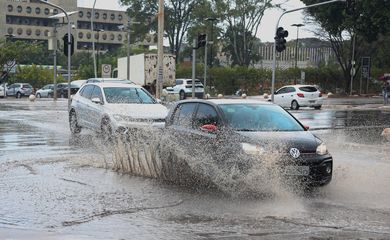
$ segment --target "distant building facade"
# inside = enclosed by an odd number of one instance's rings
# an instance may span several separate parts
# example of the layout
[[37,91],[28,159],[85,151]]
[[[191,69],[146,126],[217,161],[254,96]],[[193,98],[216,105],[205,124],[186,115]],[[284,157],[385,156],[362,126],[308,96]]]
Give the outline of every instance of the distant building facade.
[[[53,35],[54,29],[54,25],[57,24],[57,39],[61,39],[67,31],[67,25],[63,25],[63,19],[48,18],[62,12],[58,9],[53,8],[36,0],[0,0],[0,38],[9,37],[15,40],[38,41],[48,41]],[[120,47],[126,40],[126,33],[120,30],[120,26],[126,25],[128,20],[126,12],[122,11],[95,9],[95,14],[92,16],[92,8],[82,8],[77,6],[77,0],[50,0],[51,3],[61,6],[68,12],[76,11],[76,13],[71,15],[70,20],[72,23],[72,32],[75,42],[75,51],[91,50],[93,38],[95,38],[96,49],[103,51],[108,51]],[[94,22],[94,32],[91,34],[91,17]]]

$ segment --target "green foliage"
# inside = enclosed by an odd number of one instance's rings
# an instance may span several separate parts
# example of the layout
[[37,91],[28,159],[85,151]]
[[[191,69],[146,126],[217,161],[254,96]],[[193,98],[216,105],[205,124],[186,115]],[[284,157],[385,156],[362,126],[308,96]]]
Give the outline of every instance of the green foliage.
[[[22,66],[24,67],[18,66],[16,74],[12,77],[12,82],[17,82],[30,83],[34,88],[38,89],[42,87],[47,84],[53,83],[54,73],[52,69],[44,69],[43,67],[39,66],[33,64],[32,66]],[[65,80],[61,77],[57,77],[57,82],[62,82]]]
[[22,64],[27,62],[30,61],[31,56],[40,53],[41,49],[40,45],[36,43],[31,44],[27,42],[23,41],[12,41],[0,40],[0,66],[2,66],[8,61],[10,61],[15,60],[18,64],[22,63]]

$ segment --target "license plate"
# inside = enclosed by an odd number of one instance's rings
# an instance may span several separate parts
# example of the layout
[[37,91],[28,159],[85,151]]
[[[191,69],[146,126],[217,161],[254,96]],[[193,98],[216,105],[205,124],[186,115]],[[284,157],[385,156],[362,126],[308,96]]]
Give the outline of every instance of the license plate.
[[303,176],[305,176],[309,175],[310,170],[309,167],[310,166],[285,166],[282,172],[285,175]]
[[314,100],[309,100],[309,103],[314,103],[316,101]]

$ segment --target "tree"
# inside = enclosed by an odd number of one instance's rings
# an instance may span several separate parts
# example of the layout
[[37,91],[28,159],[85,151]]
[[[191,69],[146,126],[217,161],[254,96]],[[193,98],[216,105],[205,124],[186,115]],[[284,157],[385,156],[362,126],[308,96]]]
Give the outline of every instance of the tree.
[[255,36],[258,31],[259,26],[265,11],[267,9],[274,7],[271,0],[235,0],[229,1],[219,0],[215,0],[215,8],[218,14],[226,25],[226,30],[225,41],[228,41],[226,50],[228,50],[233,58],[233,64],[244,65],[249,65],[254,56],[255,52],[253,48],[257,39]]
[[[344,74],[344,88],[348,93],[350,90],[353,46],[355,41],[355,59],[359,59],[363,55],[371,55],[373,49],[368,46],[372,43],[377,40],[379,36],[388,34],[389,26],[389,17],[390,1],[384,1],[360,0],[355,2],[353,9],[345,9],[345,3],[335,3],[322,7],[309,8],[306,12],[309,17],[320,25],[321,29],[320,35],[330,41],[330,42],[340,66]],[[300,0],[307,5],[322,2],[319,0]],[[358,70],[360,66],[360,61],[356,61]]]
[[[171,53],[175,54],[178,60],[182,44],[189,28],[196,23],[194,13],[196,8],[203,9],[208,0],[169,0],[165,2],[164,10],[165,12],[165,24],[164,29],[169,42]],[[158,5],[155,0],[120,0],[122,5],[129,6],[128,11],[129,15],[137,21],[143,23],[147,20],[146,24],[143,24],[142,29],[138,29],[145,34],[151,32],[157,32],[157,24],[156,17],[158,13]]]

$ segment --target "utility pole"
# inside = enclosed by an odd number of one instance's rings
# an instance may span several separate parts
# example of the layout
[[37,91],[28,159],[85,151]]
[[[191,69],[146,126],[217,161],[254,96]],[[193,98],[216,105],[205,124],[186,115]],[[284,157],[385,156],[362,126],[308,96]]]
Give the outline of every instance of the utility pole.
[[206,88],[207,84],[207,66],[208,68],[207,63],[207,53],[208,39],[208,35],[206,35],[205,53],[204,60],[204,96],[203,96],[205,99],[207,92]]
[[[93,57],[94,71],[94,75],[96,79],[97,77],[97,70],[95,50],[95,39],[93,35],[92,40],[92,53]],[[93,9],[92,7],[91,24],[91,34],[94,35],[94,27],[93,20],[95,16],[95,10],[96,0],[94,0]]]
[[159,0],[159,4],[158,23],[158,65],[157,79],[156,86],[156,98],[159,99],[161,98],[162,89],[163,85],[163,62],[164,54],[163,43],[164,23],[164,0]]
[[131,81],[130,78],[130,58],[131,52],[130,54],[131,49],[131,45],[130,40],[131,34],[130,30],[131,22],[130,16],[128,20],[127,33],[127,38],[128,36],[127,42],[128,40],[127,45],[127,79]]
[[192,99],[195,99],[195,78],[196,72],[195,70],[196,66],[196,52],[197,44],[197,40],[196,37],[193,41],[193,45],[192,62]]
[[54,51],[53,55],[54,59],[54,76],[53,80],[54,85],[53,94],[53,100],[56,101],[57,99],[57,24],[55,23],[54,22],[53,40],[53,45]]
[[[298,8],[286,11],[282,13],[280,17],[279,17],[276,25],[275,32],[276,33],[279,26],[279,23],[281,19],[285,14],[301,10],[313,7],[319,6],[336,2],[345,2],[345,0],[329,0],[331,1],[327,1],[315,4],[305,6],[305,7]],[[275,81],[276,69],[276,38],[274,42],[273,55],[273,64],[272,77],[271,96],[271,101],[274,102]]]
[[356,33],[354,32],[352,36],[352,56],[351,63],[350,80],[351,84],[350,85],[350,95],[352,95],[353,91],[353,83],[355,72],[355,59],[354,61],[355,55],[355,45],[356,37]]

